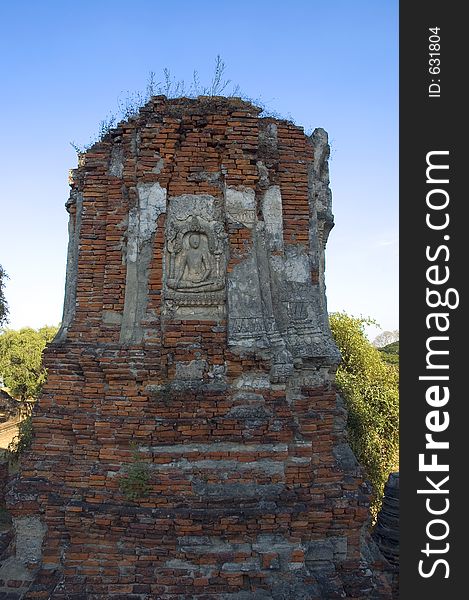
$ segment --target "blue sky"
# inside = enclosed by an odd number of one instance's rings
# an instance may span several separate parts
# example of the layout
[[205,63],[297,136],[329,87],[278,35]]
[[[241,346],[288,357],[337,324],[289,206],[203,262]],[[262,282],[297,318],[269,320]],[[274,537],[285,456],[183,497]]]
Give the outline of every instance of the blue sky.
[[62,309],[67,241],[67,214],[63,206],[68,197],[68,169],[76,167],[76,155],[70,143],[87,144],[109,112],[118,112],[118,100],[135,91],[144,90],[151,70],[159,77],[166,66],[175,77],[190,82],[195,68],[203,83],[210,81],[217,53],[226,63],[226,74],[248,97],[261,98],[268,107],[310,130],[320,126],[328,131],[332,149],[330,169],[336,227],[331,231],[326,256],[326,279],[329,310],[346,310],[349,314],[371,316],[385,329],[398,329],[398,0],[293,0],[287,3],[270,0],[245,1],[73,0],[0,2],[0,61],[2,89],[0,96],[1,139],[0,150],[0,261],[10,276],[5,292],[10,306],[10,328],[59,323]]

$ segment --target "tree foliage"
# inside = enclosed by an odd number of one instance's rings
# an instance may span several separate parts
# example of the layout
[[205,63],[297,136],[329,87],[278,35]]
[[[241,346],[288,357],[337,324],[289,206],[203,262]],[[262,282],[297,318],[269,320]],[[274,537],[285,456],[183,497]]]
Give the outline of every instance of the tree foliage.
[[6,454],[7,457],[11,463],[17,462],[23,453],[30,448],[33,437],[33,431],[32,416],[29,415],[19,423],[18,430],[18,434],[13,439],[8,446]]
[[30,328],[23,328],[19,330],[6,329],[0,336],[0,374],[5,385],[13,396],[22,401],[36,399],[46,378],[46,371],[42,364],[42,353],[46,344],[52,340],[59,328],[51,326],[46,326],[37,330]]
[[399,341],[395,341],[379,349],[380,353],[385,362],[395,365],[397,368],[399,365]]
[[0,327],[7,321],[8,313],[8,307],[4,293],[5,280],[9,277],[1,265],[0,264]]
[[371,344],[365,334],[365,325],[374,324],[370,319],[356,318],[343,313],[331,313],[330,318],[331,329],[342,356],[343,361],[338,370],[336,380],[346,402],[348,410],[348,431],[350,444],[360,463],[364,466],[367,476],[373,487],[372,512],[374,516],[379,509],[384,489],[389,473],[398,469],[399,435],[399,402],[398,387],[399,371],[395,366],[384,361],[378,349]]

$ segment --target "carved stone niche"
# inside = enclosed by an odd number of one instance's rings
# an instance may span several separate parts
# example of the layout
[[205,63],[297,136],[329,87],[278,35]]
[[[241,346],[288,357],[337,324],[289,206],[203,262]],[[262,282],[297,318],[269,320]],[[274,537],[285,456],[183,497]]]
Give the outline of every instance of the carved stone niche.
[[170,214],[177,211],[169,211],[166,227],[165,240],[164,296],[164,316],[168,318],[197,319],[224,319],[225,311],[226,247],[226,234],[221,220],[210,220],[199,214]]

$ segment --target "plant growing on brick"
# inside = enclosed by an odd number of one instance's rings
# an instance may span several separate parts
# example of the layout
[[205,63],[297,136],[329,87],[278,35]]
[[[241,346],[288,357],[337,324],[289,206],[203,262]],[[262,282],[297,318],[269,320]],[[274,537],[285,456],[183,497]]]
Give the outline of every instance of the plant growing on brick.
[[90,143],[82,146],[73,141],[69,143],[79,155],[87,151],[95,142],[103,139],[116,125],[118,120],[122,119],[127,120],[138,115],[140,109],[149,101],[152,96],[163,95],[169,98],[195,98],[200,95],[205,96],[240,96],[240,89],[238,85],[234,85],[230,93],[228,90],[231,80],[225,78],[226,66],[220,55],[216,55],[215,66],[211,81],[208,85],[202,85],[199,78],[198,72],[194,69],[192,82],[188,87],[184,80],[176,80],[167,67],[163,69],[163,77],[161,81],[155,81],[155,72],[150,71],[145,92],[126,92],[125,97],[118,100],[118,114],[110,113],[107,118],[101,121],[99,125],[99,131]]
[[[116,113],[109,113],[108,117],[99,123],[99,129],[88,144],[81,145],[72,140],[70,144],[79,156],[83,154],[92,147],[94,143],[99,142],[117,126],[118,121],[125,120],[138,116],[140,109],[154,96],[163,95],[170,99],[181,98],[195,98],[202,96],[215,97],[219,96],[228,97],[238,97],[262,107],[263,116],[268,116],[276,118],[283,118],[280,114],[273,110],[267,108],[261,98],[251,98],[242,92],[238,84],[229,85],[233,82],[225,77],[226,65],[221,56],[217,55],[215,61],[215,66],[211,80],[206,86],[201,83],[198,72],[194,69],[192,81],[189,85],[183,80],[177,80],[171,73],[170,68],[164,67],[161,81],[156,81],[156,75],[154,71],[150,71],[145,91],[126,91],[118,100],[118,109]],[[292,117],[288,115],[288,120],[293,121]]]
[[150,477],[149,466],[142,461],[142,456],[134,445],[132,445],[132,456],[133,460],[130,464],[125,466],[122,474],[119,478],[119,489],[128,501],[134,501],[144,497],[148,496],[150,488],[149,485]]

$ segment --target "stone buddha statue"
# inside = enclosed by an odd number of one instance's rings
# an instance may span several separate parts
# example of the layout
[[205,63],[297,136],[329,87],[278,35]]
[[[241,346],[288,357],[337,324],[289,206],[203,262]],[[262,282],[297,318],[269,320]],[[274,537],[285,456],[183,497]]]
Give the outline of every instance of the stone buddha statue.
[[168,280],[167,285],[174,290],[178,290],[190,293],[191,292],[214,291],[223,287],[223,280],[217,273],[214,267],[214,259],[209,251],[206,236],[205,234],[197,231],[190,231],[184,237],[181,251],[179,252],[176,260],[174,277]]

